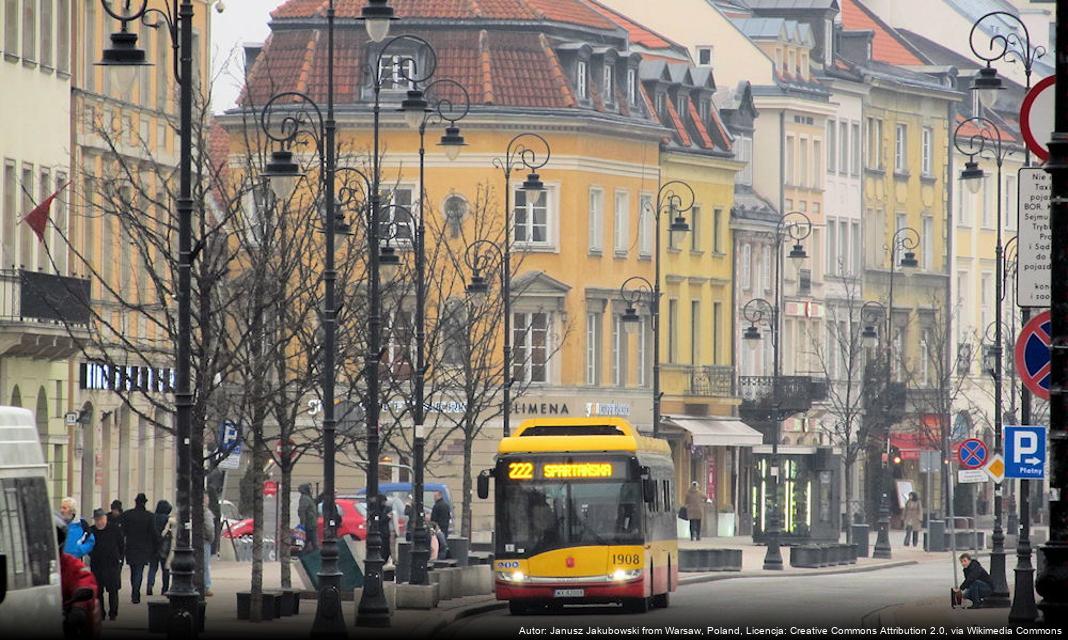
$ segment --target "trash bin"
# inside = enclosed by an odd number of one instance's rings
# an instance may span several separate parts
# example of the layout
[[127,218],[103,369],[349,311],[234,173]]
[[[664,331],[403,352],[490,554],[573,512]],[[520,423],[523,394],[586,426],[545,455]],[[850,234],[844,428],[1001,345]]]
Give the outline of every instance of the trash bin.
[[942,552],[946,551],[945,520],[931,520],[928,523],[928,528],[925,534],[925,551],[930,552]]
[[869,556],[869,525],[865,524],[853,524],[851,527],[851,542],[856,545],[857,555],[858,558],[865,558]]
[[462,567],[467,566],[469,561],[468,552],[469,554],[469,541],[466,537],[456,536],[451,536],[447,538],[448,554],[449,558],[457,560],[457,566]]

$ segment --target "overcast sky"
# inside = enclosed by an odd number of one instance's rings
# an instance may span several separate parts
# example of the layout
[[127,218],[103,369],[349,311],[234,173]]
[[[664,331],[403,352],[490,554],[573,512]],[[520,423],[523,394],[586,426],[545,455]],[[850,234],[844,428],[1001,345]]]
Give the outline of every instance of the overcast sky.
[[241,89],[241,80],[243,69],[243,55],[241,45],[254,42],[263,42],[269,33],[268,23],[270,12],[285,0],[225,0],[225,11],[221,14],[212,11],[212,47],[213,75],[216,79],[213,91],[213,110],[217,112],[232,107]]

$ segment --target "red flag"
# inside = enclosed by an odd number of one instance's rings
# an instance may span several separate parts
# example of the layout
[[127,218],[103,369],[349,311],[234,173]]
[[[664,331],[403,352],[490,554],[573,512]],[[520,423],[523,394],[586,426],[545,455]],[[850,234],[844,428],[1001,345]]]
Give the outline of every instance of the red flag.
[[49,196],[21,219],[21,222],[27,223],[36,234],[40,242],[44,242],[44,234],[49,218],[51,204],[57,196],[67,185],[64,185],[55,192]]

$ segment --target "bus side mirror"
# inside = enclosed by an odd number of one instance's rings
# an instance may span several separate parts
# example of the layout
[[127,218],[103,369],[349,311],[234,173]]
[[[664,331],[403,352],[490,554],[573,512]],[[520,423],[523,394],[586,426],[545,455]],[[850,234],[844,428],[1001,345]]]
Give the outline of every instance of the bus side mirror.
[[655,501],[656,490],[655,481],[651,478],[646,477],[642,479],[643,499],[645,503],[651,504]]
[[6,597],[7,583],[7,555],[0,553],[0,603],[2,603]]
[[489,495],[489,483],[490,471],[486,470],[480,472],[477,478],[477,494],[480,499],[487,499]]

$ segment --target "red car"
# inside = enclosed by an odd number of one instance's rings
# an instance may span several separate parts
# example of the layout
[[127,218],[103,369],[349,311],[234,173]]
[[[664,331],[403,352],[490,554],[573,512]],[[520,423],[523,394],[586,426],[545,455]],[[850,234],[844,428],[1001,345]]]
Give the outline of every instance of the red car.
[[[335,501],[337,509],[341,516],[341,521],[338,526],[337,536],[351,535],[358,540],[363,540],[366,535],[366,504],[360,499],[337,498]],[[253,522],[252,518],[246,518],[223,528],[222,535],[227,538],[237,538],[253,535]],[[323,534],[323,519],[320,514],[318,521],[318,537],[321,542]],[[319,510],[321,515],[322,506],[320,502]]]

